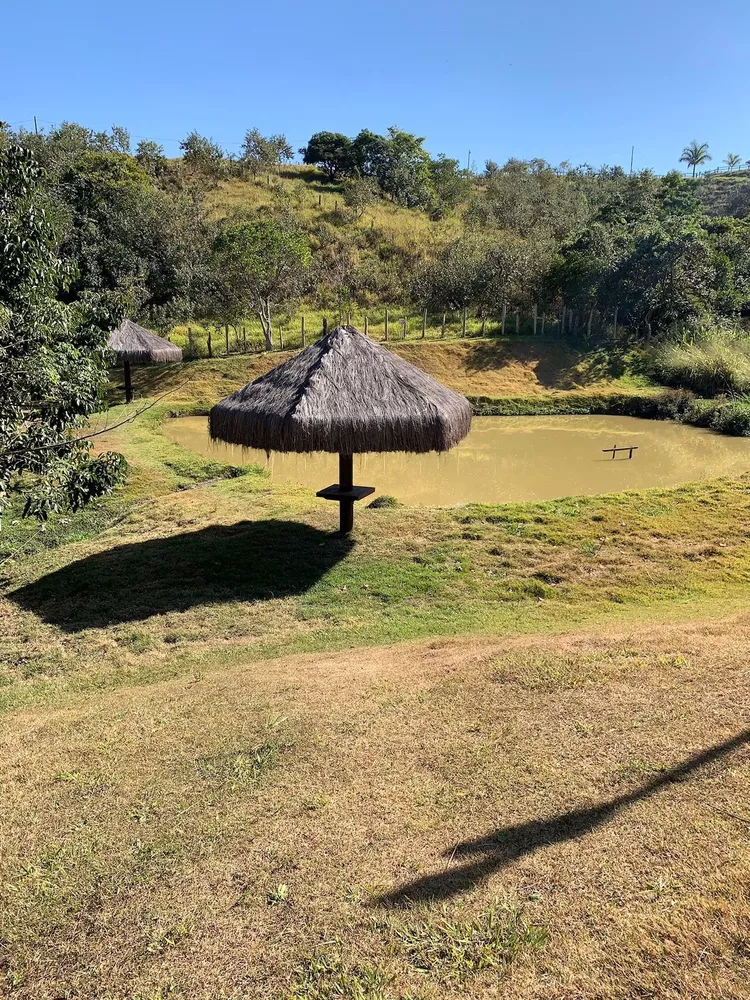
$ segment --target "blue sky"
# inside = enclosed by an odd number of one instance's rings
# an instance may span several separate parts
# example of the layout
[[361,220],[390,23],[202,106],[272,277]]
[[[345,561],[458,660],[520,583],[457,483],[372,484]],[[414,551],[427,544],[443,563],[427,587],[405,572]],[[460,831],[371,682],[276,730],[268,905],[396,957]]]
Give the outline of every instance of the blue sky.
[[264,132],[284,132],[297,149],[316,130],[329,129],[353,135],[363,126],[379,132],[394,124],[427,137],[426,148],[466,160],[468,150],[479,169],[488,157],[502,162],[510,156],[629,165],[631,145],[635,145],[635,167],[650,166],[660,172],[676,167],[682,147],[693,138],[709,142],[716,167],[730,150],[750,160],[750,82],[746,49],[750,28],[749,0],[671,0],[494,2],[431,0],[353,0],[314,4],[284,0],[195,2],[191,0],[129,0],[125,4],[88,0],[2,0],[3,43],[0,61],[0,118],[33,127],[33,114],[44,127],[68,118],[98,129],[124,124],[134,137],[158,138],[173,155],[181,138],[194,127],[236,152],[246,128],[257,126]]

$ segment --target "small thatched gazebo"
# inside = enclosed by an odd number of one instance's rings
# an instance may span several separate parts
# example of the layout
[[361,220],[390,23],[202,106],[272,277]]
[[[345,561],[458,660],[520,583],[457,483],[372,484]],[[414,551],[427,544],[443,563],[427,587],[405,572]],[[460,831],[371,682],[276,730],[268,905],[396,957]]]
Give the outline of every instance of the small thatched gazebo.
[[125,319],[118,328],[109,332],[108,347],[116,353],[118,362],[123,363],[126,401],[131,402],[133,398],[131,374],[131,364],[168,364],[182,361],[182,350],[167,340],[156,335],[129,319]]
[[241,446],[281,452],[331,452],[339,454],[339,482],[317,493],[319,497],[340,502],[340,531],[347,534],[353,526],[353,503],[374,492],[374,488],[353,485],[353,453],[394,451],[418,453],[449,450],[466,436],[471,426],[472,412],[468,401],[351,326],[342,326],[213,407],[209,416],[210,437]]

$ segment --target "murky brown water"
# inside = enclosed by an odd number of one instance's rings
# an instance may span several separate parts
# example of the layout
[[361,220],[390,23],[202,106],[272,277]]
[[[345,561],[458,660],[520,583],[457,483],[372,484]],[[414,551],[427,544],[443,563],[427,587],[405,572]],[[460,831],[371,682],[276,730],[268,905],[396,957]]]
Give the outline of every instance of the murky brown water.
[[[718,476],[739,474],[750,470],[750,439],[730,437],[672,422],[608,416],[555,416],[551,417],[475,417],[469,437],[447,454],[410,455],[401,453],[357,455],[354,460],[355,484],[376,486],[376,494],[390,494],[407,504],[445,506],[468,502],[495,502],[551,499],[571,495],[588,495],[670,485]],[[235,464],[256,464],[268,467],[274,480],[320,489],[338,480],[337,456],[326,454],[286,454],[261,452],[209,441],[206,417],[188,417],[169,420],[163,428],[168,439],[206,456]],[[614,446],[638,446],[630,461],[626,454],[614,460],[601,450]]]

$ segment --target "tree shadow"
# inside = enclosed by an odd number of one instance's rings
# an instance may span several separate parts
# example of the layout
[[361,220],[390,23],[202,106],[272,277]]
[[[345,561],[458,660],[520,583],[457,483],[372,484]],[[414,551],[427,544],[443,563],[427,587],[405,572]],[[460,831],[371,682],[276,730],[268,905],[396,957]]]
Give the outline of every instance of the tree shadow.
[[236,601],[263,601],[305,593],[350,551],[353,542],[348,538],[321,531],[303,523],[281,520],[242,521],[228,526],[211,526],[198,531],[120,545],[69,564],[7,595],[20,607],[69,632],[143,620],[159,614],[184,611],[203,604]]
[[472,345],[467,360],[467,367],[473,371],[488,371],[506,367],[511,361],[533,366],[534,374],[540,385],[547,389],[564,390],[585,388],[594,384],[619,378],[626,374],[630,363],[625,346],[612,344],[588,347],[583,343],[550,338],[537,338],[521,335],[513,335],[512,339],[507,338],[494,343],[485,341]]
[[[376,904],[401,907],[428,901],[445,900],[470,889],[517,860],[540,848],[575,839],[610,821],[618,811],[655,794],[666,785],[686,779],[695,771],[750,743],[750,727],[730,739],[706,749],[633,790],[597,805],[573,810],[550,817],[502,827],[476,839],[463,841],[443,853],[449,859],[443,871],[414,880],[378,897]],[[454,858],[472,858],[463,864],[451,867]]]

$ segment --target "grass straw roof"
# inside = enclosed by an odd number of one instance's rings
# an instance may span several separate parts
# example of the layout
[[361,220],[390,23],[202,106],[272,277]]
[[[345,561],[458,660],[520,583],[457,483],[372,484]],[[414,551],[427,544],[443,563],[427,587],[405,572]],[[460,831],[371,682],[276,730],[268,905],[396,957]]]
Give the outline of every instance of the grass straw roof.
[[107,346],[117,354],[118,362],[130,361],[132,363],[169,363],[182,361],[182,350],[168,341],[152,333],[129,319],[125,319],[118,328],[110,332]]
[[409,452],[446,451],[463,439],[471,427],[472,411],[466,399],[351,326],[339,326],[323,338],[213,407],[209,416],[210,437],[238,445],[276,451],[357,453],[398,451]]

